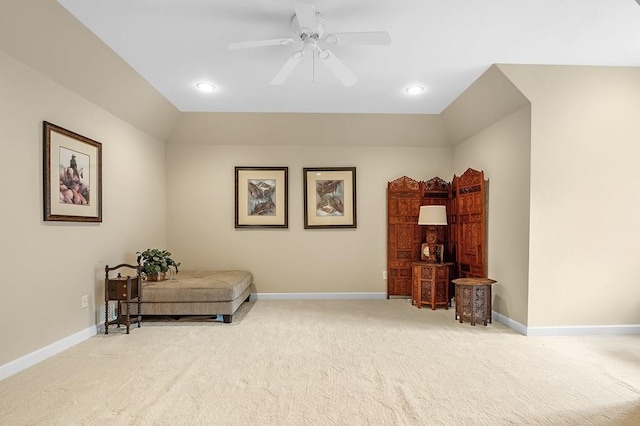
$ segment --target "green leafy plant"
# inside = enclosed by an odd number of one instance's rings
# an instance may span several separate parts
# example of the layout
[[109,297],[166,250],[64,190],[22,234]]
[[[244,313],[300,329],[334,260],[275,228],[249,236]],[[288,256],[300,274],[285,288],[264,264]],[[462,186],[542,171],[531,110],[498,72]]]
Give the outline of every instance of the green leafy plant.
[[175,270],[176,275],[177,274],[180,263],[173,260],[169,251],[156,249],[148,249],[142,252],[138,252],[137,261],[142,267],[141,271],[147,278],[154,277],[167,272],[171,269]]

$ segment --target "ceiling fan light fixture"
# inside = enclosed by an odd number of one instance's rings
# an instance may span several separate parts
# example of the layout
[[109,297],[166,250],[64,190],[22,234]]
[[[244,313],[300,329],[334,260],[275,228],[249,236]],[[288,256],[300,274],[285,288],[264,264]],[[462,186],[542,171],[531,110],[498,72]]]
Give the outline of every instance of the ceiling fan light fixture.
[[195,85],[198,90],[208,93],[215,91],[216,90],[216,86],[211,83],[207,82],[199,82]]
[[333,34],[329,34],[331,35],[326,36],[325,41],[326,39],[327,43],[334,45],[338,43],[339,41],[338,37],[335,35]]
[[405,89],[405,92],[410,95],[417,95],[423,92],[424,92],[424,87],[420,85],[411,85]]

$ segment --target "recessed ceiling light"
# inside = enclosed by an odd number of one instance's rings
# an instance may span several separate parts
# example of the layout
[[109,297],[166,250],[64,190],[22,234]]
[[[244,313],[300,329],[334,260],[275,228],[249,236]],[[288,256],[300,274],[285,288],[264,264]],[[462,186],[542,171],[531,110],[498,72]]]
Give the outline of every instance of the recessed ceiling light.
[[213,84],[206,82],[200,82],[196,84],[196,88],[204,92],[212,92],[216,90],[216,88]]
[[424,91],[424,87],[419,85],[414,85],[407,87],[405,90],[406,93],[412,95],[416,95],[421,93]]

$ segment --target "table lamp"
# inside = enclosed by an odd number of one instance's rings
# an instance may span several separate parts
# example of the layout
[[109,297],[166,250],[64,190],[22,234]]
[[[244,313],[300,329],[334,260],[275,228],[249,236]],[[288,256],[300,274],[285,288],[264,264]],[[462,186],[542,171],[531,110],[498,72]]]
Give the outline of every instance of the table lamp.
[[440,205],[428,205],[426,206],[421,206],[418,221],[418,225],[427,225],[426,236],[426,243],[422,244],[421,256],[422,260],[429,262],[443,262],[444,246],[439,239],[439,235],[437,226],[447,225],[446,206]]

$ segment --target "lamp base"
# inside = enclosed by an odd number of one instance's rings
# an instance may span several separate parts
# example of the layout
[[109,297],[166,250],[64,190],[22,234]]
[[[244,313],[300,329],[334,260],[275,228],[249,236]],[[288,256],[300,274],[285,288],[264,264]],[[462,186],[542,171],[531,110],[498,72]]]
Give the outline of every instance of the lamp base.
[[442,244],[423,243],[421,249],[421,260],[430,263],[443,263],[444,245]]

